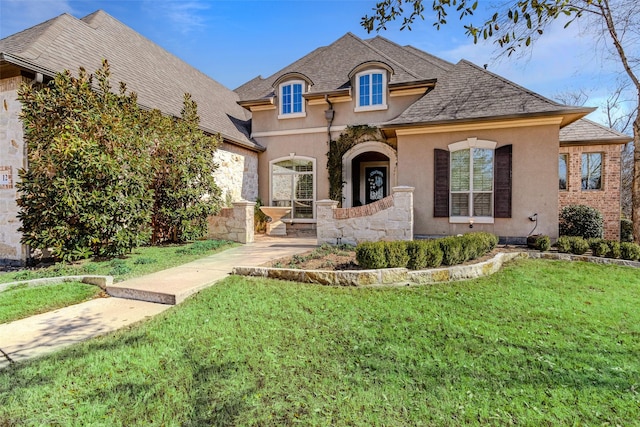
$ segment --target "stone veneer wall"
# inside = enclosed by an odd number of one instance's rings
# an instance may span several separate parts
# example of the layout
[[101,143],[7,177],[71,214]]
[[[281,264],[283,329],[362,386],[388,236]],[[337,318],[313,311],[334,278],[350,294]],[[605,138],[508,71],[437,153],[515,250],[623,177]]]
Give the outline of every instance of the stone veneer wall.
[[333,244],[342,243],[356,244],[364,241],[397,240],[413,240],[413,187],[400,186],[393,188],[392,195],[373,203],[359,207],[347,208],[337,208],[338,202],[330,200],[321,200],[316,202],[317,210],[317,238],[318,244],[327,243]]
[[21,235],[18,231],[21,222],[17,219],[18,208],[16,201],[17,195],[16,184],[18,180],[18,171],[26,165],[25,146],[23,139],[23,127],[19,117],[21,110],[21,104],[17,99],[17,90],[24,78],[20,76],[0,80],[0,229],[0,264],[21,264],[27,259],[26,247],[20,243]]
[[254,212],[255,202],[241,201],[233,203],[233,208],[223,208],[219,215],[208,217],[208,238],[229,240],[241,243],[250,243],[254,242]]
[[[590,145],[588,146],[561,146],[559,154],[568,154],[568,177],[567,190],[559,190],[559,207],[561,211],[563,207],[576,204],[589,206],[597,210],[602,214],[604,222],[604,239],[620,240],[620,232],[621,199],[620,192],[621,150],[623,146],[619,145]],[[603,190],[581,190],[581,159],[583,153],[598,153],[603,153],[602,177],[603,185]]]
[[216,183],[222,191],[222,200],[225,201],[229,197],[231,201],[248,200],[256,200],[258,196],[258,154],[247,149],[226,143],[223,143],[216,152],[215,156],[218,168],[215,174]]

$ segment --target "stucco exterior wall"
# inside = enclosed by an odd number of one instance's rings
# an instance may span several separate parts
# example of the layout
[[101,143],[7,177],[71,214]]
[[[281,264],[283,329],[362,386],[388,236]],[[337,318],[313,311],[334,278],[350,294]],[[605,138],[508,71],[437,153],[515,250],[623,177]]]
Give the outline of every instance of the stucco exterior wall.
[[[558,191],[559,209],[574,204],[586,205],[598,210],[602,214],[604,222],[604,239],[620,240],[620,215],[621,211],[620,186],[621,152],[623,145],[577,145],[575,146],[560,146],[559,154],[568,154],[567,189]],[[583,153],[603,153],[602,176],[602,190],[581,190],[581,161]]]
[[512,218],[495,218],[493,224],[474,224],[474,231],[487,231],[503,237],[514,238],[526,237],[532,230],[535,224],[527,218],[535,213],[538,213],[538,225],[535,232],[548,235],[553,238],[558,237],[558,202],[557,198],[558,184],[558,174],[557,159],[559,142],[558,141],[558,125],[543,125],[498,129],[481,129],[477,130],[402,136],[398,136],[398,184],[415,187],[414,199],[415,219],[414,232],[418,235],[449,235],[469,232],[469,224],[454,224],[449,222],[449,218],[434,218],[433,196],[434,192],[434,148],[447,149],[449,144],[472,138],[488,140],[497,142],[497,147],[512,144]]
[[218,168],[215,174],[216,182],[222,191],[222,199],[224,202],[229,194],[230,201],[235,201],[244,200],[255,201],[258,196],[258,154],[247,149],[226,143],[223,143],[216,152],[215,157]]
[[21,262],[26,259],[26,249],[20,242],[21,234],[17,230],[21,222],[17,219],[18,208],[16,201],[17,195],[16,184],[19,178],[18,171],[25,166],[25,148],[23,138],[23,128],[19,116],[21,105],[17,98],[17,90],[23,78],[18,76],[0,80],[0,178],[4,177],[0,183],[0,263],[12,263]]

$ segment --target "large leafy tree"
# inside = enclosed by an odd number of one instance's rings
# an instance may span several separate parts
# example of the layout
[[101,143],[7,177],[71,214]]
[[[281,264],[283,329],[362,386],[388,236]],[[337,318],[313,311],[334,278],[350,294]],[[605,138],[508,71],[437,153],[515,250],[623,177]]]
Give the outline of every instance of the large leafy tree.
[[96,74],[97,88],[94,88],[93,77],[80,68],[78,78],[73,77],[68,71],[57,75],[52,83],[41,89],[25,84],[20,88],[19,97],[23,105],[22,116],[28,148],[28,168],[20,171],[19,196],[17,202],[20,208],[19,217],[22,222],[23,242],[33,248],[52,249],[54,256],[67,260],[98,256],[112,256],[121,255],[148,238],[148,229],[153,195],[147,191],[151,170],[150,155],[144,140],[144,129],[140,125],[140,118],[143,113],[138,107],[135,94],[127,95],[123,84],[119,94],[112,92],[109,83],[109,67],[106,60]]
[[151,122],[160,123],[165,122],[164,126],[154,126],[161,129],[168,127],[172,131],[154,139],[152,151],[155,175],[151,186],[155,195],[152,221],[153,231],[152,239],[153,243],[169,241],[176,242],[196,239],[205,236],[207,229],[207,217],[217,212],[220,205],[220,191],[215,182],[213,175],[217,167],[213,157],[220,140],[219,136],[206,135],[199,128],[199,119],[196,102],[186,93],[180,120],[161,116],[157,113],[150,117]]
[[[606,41],[606,48],[621,67],[634,89],[635,95],[636,115],[633,121],[634,149],[633,161],[634,167],[632,190],[632,216],[635,241],[640,242],[640,117],[636,106],[640,104],[640,2],[636,0],[510,0],[495,5],[495,12],[484,17],[475,16],[479,0],[432,0],[431,9],[435,14],[434,25],[437,29],[446,24],[450,13],[461,20],[475,21],[464,26],[465,32],[476,42],[481,39],[493,39],[507,55],[530,46],[559,18],[565,20],[565,27],[577,20],[586,22],[586,31],[593,36],[594,42],[601,39]],[[387,24],[398,19],[402,19],[401,28],[411,29],[411,25],[418,19],[424,20],[426,2],[422,0],[383,0],[376,3],[373,14],[362,18],[361,25],[369,31],[386,29]]]

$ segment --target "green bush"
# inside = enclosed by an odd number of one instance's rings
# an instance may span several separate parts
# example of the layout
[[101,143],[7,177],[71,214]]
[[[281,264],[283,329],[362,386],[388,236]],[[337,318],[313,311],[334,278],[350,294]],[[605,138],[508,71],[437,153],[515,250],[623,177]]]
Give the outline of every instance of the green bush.
[[572,237],[568,236],[560,236],[557,240],[556,245],[558,252],[563,253],[571,253],[572,246],[572,242],[571,241]]
[[623,242],[620,244],[621,254],[621,258],[627,260],[636,261],[640,260],[640,245],[630,242]]
[[391,241],[389,242],[385,242],[385,254],[387,267],[392,268],[406,268],[408,264],[410,258],[408,252],[407,243],[404,241]]
[[631,220],[624,218],[620,220],[620,231],[621,241],[624,242],[632,242],[633,240],[633,224]]
[[425,247],[424,243],[428,241],[420,240],[416,240],[408,242],[406,247],[409,258],[407,268],[414,270],[420,270],[426,268],[427,264],[427,257],[425,251]]
[[606,240],[602,239],[591,239],[589,241],[593,256],[600,257],[605,257],[610,253],[610,248]]
[[570,253],[578,255],[581,255],[585,253],[589,250],[590,246],[589,242],[581,237],[577,236],[562,236],[558,238],[556,245],[559,253]]
[[[535,236],[529,236],[528,241],[528,245],[532,248],[541,251],[547,251],[551,248],[551,244],[549,236],[543,235],[537,235]],[[530,240],[534,241],[531,244]]]
[[608,258],[620,258],[621,256],[621,249],[620,242],[611,240],[607,241],[607,243],[609,247],[609,251],[607,255]]
[[436,268],[442,265],[443,258],[444,254],[438,241],[434,240],[424,241],[423,245],[426,261],[426,268]]
[[365,269],[375,269],[386,268],[387,264],[385,252],[385,242],[362,242],[356,246],[356,259],[358,264]]
[[463,252],[462,239],[459,237],[452,236],[439,239],[438,242],[443,253],[443,258],[442,263],[447,266],[456,265],[461,263],[465,261]]
[[567,236],[579,236],[585,238],[601,238],[603,234],[603,219],[601,213],[595,209],[584,205],[571,205],[563,208],[560,214],[559,223],[559,229],[560,235]]

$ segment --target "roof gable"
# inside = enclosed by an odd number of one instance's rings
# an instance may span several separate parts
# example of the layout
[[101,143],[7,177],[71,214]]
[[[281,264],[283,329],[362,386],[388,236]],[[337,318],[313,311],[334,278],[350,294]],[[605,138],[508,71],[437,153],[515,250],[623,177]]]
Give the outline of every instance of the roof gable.
[[583,118],[566,126],[560,130],[560,143],[581,143],[585,142],[604,143],[613,143],[624,144],[632,141],[633,137],[621,133],[587,119]]
[[138,102],[144,106],[161,110],[165,114],[180,116],[184,93],[191,93],[193,99],[197,102],[202,128],[213,133],[219,133],[228,140],[253,149],[263,148],[249,138],[249,113],[237,104],[238,95],[123,24],[103,11],[97,11],[81,19],[66,14],[6,38],[0,41],[0,52],[11,54],[54,73],[67,69],[75,74],[80,66],[91,72],[99,68],[103,59],[108,59],[111,69],[111,83],[116,89],[120,81],[126,82],[128,90],[138,93]]

